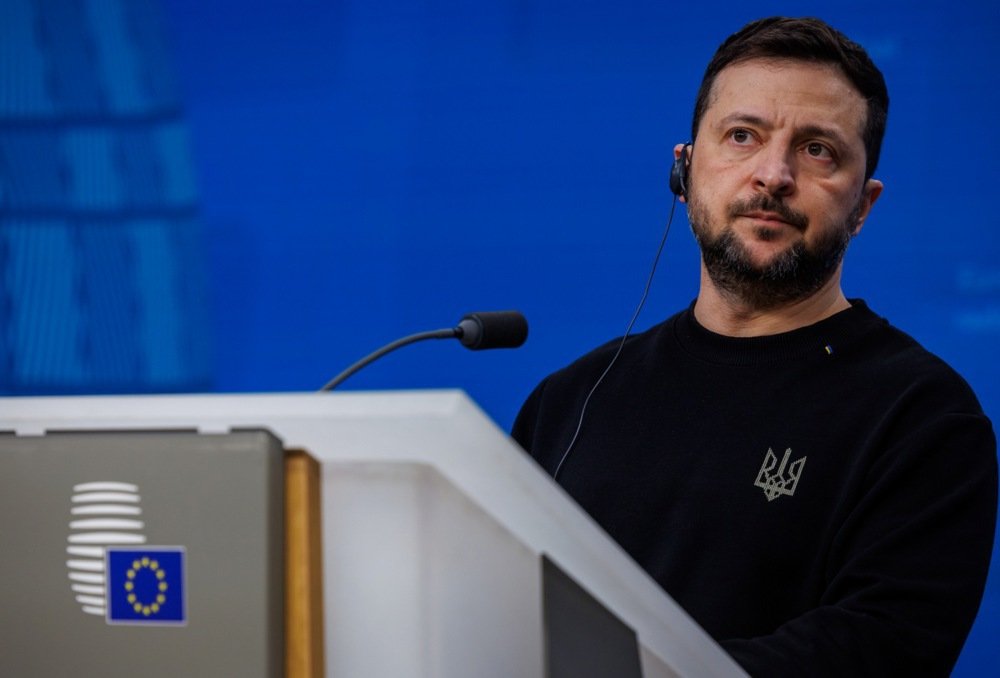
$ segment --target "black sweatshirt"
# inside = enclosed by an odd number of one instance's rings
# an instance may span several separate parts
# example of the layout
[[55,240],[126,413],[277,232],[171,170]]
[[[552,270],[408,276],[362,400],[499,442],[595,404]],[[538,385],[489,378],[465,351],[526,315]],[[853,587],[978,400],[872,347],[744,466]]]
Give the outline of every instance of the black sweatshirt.
[[[622,354],[590,400],[579,437],[557,479],[590,515],[752,675],[946,675],[954,664],[979,607],[991,554],[997,503],[996,445],[992,428],[966,382],[945,364],[855,299],[851,308],[816,324],[779,335],[734,339],[701,328],[690,309],[627,341]],[[619,346],[616,339],[545,379],[528,398],[514,425],[513,437],[552,475],[577,426],[583,401]]]

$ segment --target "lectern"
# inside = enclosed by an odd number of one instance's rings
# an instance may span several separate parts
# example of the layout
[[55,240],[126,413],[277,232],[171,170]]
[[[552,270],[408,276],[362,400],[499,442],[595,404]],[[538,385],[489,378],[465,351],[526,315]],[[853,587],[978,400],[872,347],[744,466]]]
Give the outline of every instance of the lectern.
[[[737,665],[546,475],[460,391],[377,393],[0,398],[0,526],[17,541],[0,552],[0,586],[8,603],[0,607],[0,638],[17,637],[21,645],[0,650],[0,673],[52,666],[51,653],[62,650],[69,665],[108,667],[106,675],[280,675],[285,672],[332,676],[442,678],[468,677],[743,676]],[[319,663],[278,661],[310,637],[320,646]],[[74,592],[70,561],[88,561],[90,569],[91,594]],[[316,476],[315,516],[295,488],[308,488],[309,467]],[[280,460],[289,450],[316,463],[296,470]],[[215,656],[206,638],[223,639],[241,637],[242,653],[224,641]],[[310,529],[318,546],[312,575],[307,554]],[[159,618],[168,604],[182,603],[180,618]],[[68,641],[86,622],[86,646]],[[286,620],[285,608],[298,605],[307,613]],[[104,506],[94,518],[78,511],[84,506]],[[303,525],[282,514],[302,509]],[[288,574],[297,567],[304,571],[291,585]],[[98,612],[82,613],[89,596]],[[141,648],[139,666],[127,648]]]

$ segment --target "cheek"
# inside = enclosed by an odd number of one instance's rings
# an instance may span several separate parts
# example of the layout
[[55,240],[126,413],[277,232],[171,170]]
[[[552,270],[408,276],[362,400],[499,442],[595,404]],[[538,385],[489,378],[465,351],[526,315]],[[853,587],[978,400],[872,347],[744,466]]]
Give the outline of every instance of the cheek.
[[732,201],[748,183],[745,168],[735,164],[718,161],[710,161],[701,163],[693,163],[691,167],[690,184],[701,200],[710,200],[713,204],[721,200],[725,205]]
[[711,180],[692,183],[687,206],[696,208],[700,214],[711,218],[713,222],[720,223],[727,218],[729,207],[738,195],[725,184],[712,176]]
[[803,195],[804,203],[817,219],[843,224],[855,210],[861,197],[860,192],[851,187],[833,184],[817,184],[815,189]]
[[806,235],[807,240],[816,241],[828,237],[830,233],[842,231],[846,228],[852,234],[856,229],[856,199],[850,196],[845,196],[841,198],[834,198],[830,196],[823,196],[822,199],[815,199],[803,207],[809,219],[810,227]]

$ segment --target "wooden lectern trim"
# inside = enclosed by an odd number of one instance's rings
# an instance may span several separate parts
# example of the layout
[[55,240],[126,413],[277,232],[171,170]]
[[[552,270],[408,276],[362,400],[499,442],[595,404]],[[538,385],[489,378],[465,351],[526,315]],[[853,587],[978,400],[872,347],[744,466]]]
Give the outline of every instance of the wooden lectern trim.
[[286,450],[285,463],[285,666],[287,678],[321,678],[325,673],[324,657],[320,493],[320,474],[318,462],[303,450]]

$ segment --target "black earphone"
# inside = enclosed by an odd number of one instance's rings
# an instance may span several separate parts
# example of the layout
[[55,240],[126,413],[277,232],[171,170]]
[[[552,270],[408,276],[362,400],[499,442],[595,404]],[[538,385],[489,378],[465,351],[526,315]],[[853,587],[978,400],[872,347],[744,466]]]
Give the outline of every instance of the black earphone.
[[688,149],[691,144],[689,142],[684,144],[678,156],[674,161],[670,171],[669,184],[671,191],[676,195],[682,197],[686,197],[687,190],[688,168],[689,160]]

